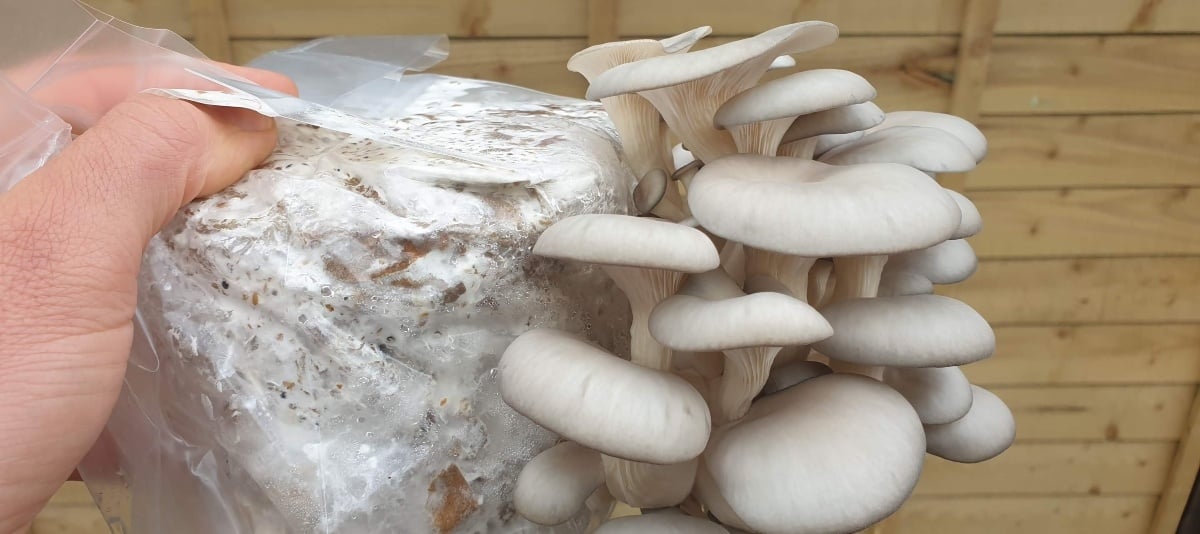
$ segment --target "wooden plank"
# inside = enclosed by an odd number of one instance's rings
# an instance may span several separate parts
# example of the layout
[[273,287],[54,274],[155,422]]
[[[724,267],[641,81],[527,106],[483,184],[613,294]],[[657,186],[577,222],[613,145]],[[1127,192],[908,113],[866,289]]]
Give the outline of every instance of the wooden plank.
[[[956,66],[949,104],[949,112],[972,122],[978,122],[981,99],[987,79],[991,45],[998,14],[999,0],[966,0]],[[938,182],[947,188],[961,193],[965,188],[967,175],[963,173],[946,173],[936,177]]]
[[968,195],[983,216],[985,230],[970,240],[978,256],[1011,258],[1024,257],[1103,256],[1200,254],[1200,188],[1179,187],[1150,189],[1072,189],[1028,191],[994,191],[972,192]]
[[985,117],[979,123],[989,142],[989,154],[982,164],[968,175],[967,189],[1005,189],[1052,188],[1078,186],[1200,186],[1200,114],[1161,115],[1042,117]]
[[618,4],[617,0],[587,0],[587,41],[589,46],[618,40],[617,19]]
[[110,531],[103,517],[95,506],[48,506],[40,512],[33,522],[30,534],[109,534]]
[[383,0],[342,0],[335,2],[324,0],[227,0],[231,34],[238,38],[306,38],[331,35],[407,34],[444,34],[454,37],[582,37],[586,35],[586,0],[410,0],[402,2]]
[[1089,494],[1094,495],[1158,494],[1166,479],[1175,447],[1174,442],[1152,442],[1140,443],[1114,442],[1094,443],[1017,443],[996,458],[978,464],[959,464],[928,455],[914,495],[932,496]]
[[[961,0],[897,0],[887,4],[888,9],[881,9],[877,0],[810,0],[800,3],[790,0],[756,0],[753,9],[731,9],[727,0],[657,0],[650,2],[623,0],[619,27],[622,35],[665,35],[702,25],[712,25],[719,36],[753,34],[787,22],[806,20],[825,20],[838,24],[844,34],[952,34],[960,31],[963,9]],[[1002,34],[1087,34],[1141,32],[1200,32],[1200,5],[1193,0],[1060,0],[1048,4],[1038,0],[1003,0],[996,31]]]
[[194,31],[193,44],[212,59],[220,61],[230,61],[232,57],[230,39],[225,8],[225,0],[189,0],[189,13]]
[[51,499],[49,505],[56,506],[95,506],[92,497],[84,483],[75,481],[69,481],[64,483]]
[[1017,423],[1017,441],[1076,440],[1098,440],[1102,441],[1137,440],[1176,441],[1185,433],[1189,412],[1196,390],[1192,385],[1158,386],[995,387],[989,389],[1003,399],[1013,413]]
[[1161,497],[1155,511],[1153,523],[1149,532],[1153,534],[1169,534],[1175,532],[1200,469],[1200,395],[1197,395],[1192,404],[1187,434],[1181,440],[1170,468],[1169,475],[1162,489]]
[[193,33],[191,22],[188,14],[188,0],[86,0],[87,4],[119,19],[145,27],[169,29],[186,37],[191,37]]
[[981,534],[1049,533],[1060,534],[1142,534],[1151,517],[1156,499],[1152,496],[1124,496],[1118,497],[1096,496],[1057,496],[1053,497],[975,497],[953,498],[918,497],[911,499],[895,514],[884,522],[879,534],[928,534],[932,533]]
[[[948,100],[956,39],[950,37],[864,37],[842,39],[830,47],[798,56],[798,69],[833,67],[848,69],[864,75],[880,92],[877,102],[888,109],[917,109],[944,111]],[[547,92],[579,97],[586,91],[586,83],[582,77],[565,69],[567,58],[588,45],[584,39],[506,39],[502,40],[452,39],[449,58],[431,71],[508,82]],[[233,51],[235,63],[244,63],[270,50],[289,47],[299,43],[295,40],[234,40]],[[717,38],[704,40],[696,49],[703,49],[730,40]],[[773,76],[786,75],[786,71],[772,72]]]
[[1200,325],[1094,325],[1090,326],[1012,326],[996,328],[997,352],[990,358],[964,367],[964,371],[972,382],[988,387],[1007,385],[1071,385],[1194,384],[1200,381]]
[[994,324],[1039,324],[1200,322],[1200,258],[1107,258],[1051,260],[1003,260],[983,261],[974,276],[960,284],[939,287],[937,291],[968,303]]
[[1200,43],[1194,36],[1115,36],[1111,37],[999,37],[994,40],[988,84],[984,92],[981,111],[985,114],[1030,114],[1176,112],[1200,110]]

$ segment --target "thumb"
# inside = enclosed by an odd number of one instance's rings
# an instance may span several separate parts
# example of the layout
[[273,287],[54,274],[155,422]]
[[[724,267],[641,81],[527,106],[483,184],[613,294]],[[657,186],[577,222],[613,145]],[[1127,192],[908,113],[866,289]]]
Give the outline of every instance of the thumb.
[[140,94],[113,109],[57,157],[0,197],[0,292],[6,303],[0,307],[0,422],[0,532],[26,522],[70,473],[100,432],[118,395],[132,336],[132,319],[136,303],[136,277],[143,250],[149,240],[186,202],[224,188],[262,161],[276,144],[274,121],[247,110],[203,107],[163,97]]

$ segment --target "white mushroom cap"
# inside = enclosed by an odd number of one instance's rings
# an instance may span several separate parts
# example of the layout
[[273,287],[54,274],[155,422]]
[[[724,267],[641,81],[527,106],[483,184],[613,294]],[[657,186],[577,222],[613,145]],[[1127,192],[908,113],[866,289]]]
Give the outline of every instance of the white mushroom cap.
[[698,461],[694,458],[686,462],[662,465],[631,461],[605,456],[602,461],[607,487],[615,498],[635,508],[660,508],[678,505],[685,500],[693,488]]
[[[738,289],[738,296],[713,299],[684,293],[697,277],[692,276],[679,293],[662,301],[651,314],[649,321],[650,332],[663,345],[676,350],[700,352],[762,346],[805,345],[832,335],[832,329],[822,315],[805,302],[783,294],[770,292],[745,295]],[[722,278],[729,279],[722,271],[717,271]]]
[[949,114],[924,111],[895,111],[887,114],[886,119],[875,129],[883,129],[898,126],[913,126],[934,128],[947,132],[954,136],[970,150],[977,162],[981,160],[987,155],[987,141],[984,135],[975,125],[960,117]]
[[815,143],[812,148],[814,157],[819,157],[832,149],[863,138],[866,133],[862,131],[840,134],[827,134],[814,137]]
[[604,523],[596,530],[594,534],[729,534],[728,530],[717,524],[703,519],[685,515],[675,510],[663,510],[638,515],[621,517]]
[[768,70],[777,70],[795,67],[796,63],[795,59],[789,55],[782,55],[774,59],[768,68]]
[[[905,399],[889,387],[871,379],[852,375],[830,374],[811,379],[754,403],[745,418],[715,432],[702,460],[702,471],[697,478],[698,490],[707,474],[730,510],[753,531],[769,533],[796,532],[855,532],[891,515],[911,493],[917,481],[924,460],[925,441],[919,418]],[[728,522],[721,509],[698,492],[699,496],[722,522]]]
[[951,238],[954,239],[963,239],[978,234],[982,229],[982,218],[979,211],[972,202],[960,193],[947,189],[947,192],[959,207],[961,215],[960,226]]
[[899,271],[886,267],[880,278],[878,290],[876,296],[883,297],[908,295],[931,294],[934,290],[933,282],[921,275],[913,272]]
[[879,124],[884,120],[885,112],[872,102],[861,102],[796,117],[792,124],[784,135],[782,142],[786,143],[797,140],[821,135],[834,134],[847,134],[864,131]]
[[883,373],[883,381],[894,388],[910,402],[920,417],[923,424],[946,424],[960,419],[966,415],[972,404],[972,387],[959,367],[937,367],[935,368],[886,368]]
[[671,222],[651,218],[609,214],[583,214],[562,219],[545,230],[532,250],[536,255],[598,264],[661,269],[683,272],[703,272],[719,267],[719,255],[711,240],[701,231]]
[[948,424],[925,426],[929,453],[953,461],[963,463],[975,463],[985,461],[999,455],[1015,441],[1016,427],[1012,413],[1002,400],[992,393],[982,388],[972,385],[973,401],[970,409],[964,417]]
[[836,165],[847,165],[869,163],[898,163],[931,173],[953,172],[965,172],[973,169],[977,163],[970,150],[953,135],[939,129],[910,126],[895,126],[890,128],[874,130],[860,139],[842,144],[827,151],[820,156],[820,161]]
[[987,321],[965,303],[939,295],[907,295],[890,297],[846,299],[826,306],[821,312],[834,328],[834,336],[813,345],[814,349],[834,359],[852,363],[901,367],[937,367],[967,364],[990,356],[995,350],[995,336]]
[[517,480],[513,498],[514,507],[524,517],[532,522],[544,525],[557,525],[570,519],[578,513],[588,498],[604,481],[604,474],[599,453],[572,442],[562,442],[540,453],[524,466]]
[[946,241],[929,248],[903,253],[890,257],[885,269],[893,271],[906,271],[919,274],[936,284],[952,284],[961,282],[969,278],[976,270],[978,262],[973,250],[967,241],[959,239]]
[[799,384],[807,380],[834,372],[826,365],[820,362],[803,360],[790,362],[773,368],[759,396],[770,395]]
[[684,462],[696,457],[705,448],[711,425],[707,405],[702,396],[683,379],[669,373],[640,366],[612,355],[566,333],[548,329],[535,329],[519,336],[505,351],[499,364],[502,397],[513,409],[537,423],[575,442],[609,455],[639,461],[664,464]]
[[593,100],[626,93],[643,91],[676,85],[708,76],[776,51],[771,57],[772,61],[780,54],[798,53],[818,48],[829,44],[836,40],[838,32],[836,25],[818,21],[806,21],[781,26],[748,38],[734,41],[702,50],[651,58],[624,64],[613,68],[596,78],[588,89],[586,97]]
[[876,97],[876,90],[865,78],[853,72],[837,69],[815,69],[799,72],[754,86],[731,98],[718,109],[714,117],[714,124],[722,128],[805,115],[840,107],[866,102]]
[[633,193],[635,208],[640,215],[651,212],[659,203],[663,199],[670,181],[665,171],[660,168],[655,168],[645,174],[638,182]]
[[807,160],[738,154],[721,158],[704,166],[693,179],[688,199],[693,215],[706,229],[721,237],[766,250],[805,257],[816,257],[891,253],[924,248],[945,240],[959,227],[960,211],[943,189],[921,172],[902,165],[882,164],[835,166]]
[[711,26],[701,26],[674,36],[662,39],[659,42],[666,53],[671,54],[686,52],[690,50],[695,44],[712,32]]

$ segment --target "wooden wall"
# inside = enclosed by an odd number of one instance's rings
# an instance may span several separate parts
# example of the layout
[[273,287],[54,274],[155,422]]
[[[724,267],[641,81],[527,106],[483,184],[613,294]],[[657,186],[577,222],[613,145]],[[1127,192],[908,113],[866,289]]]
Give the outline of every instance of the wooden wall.
[[[707,24],[715,28],[714,43],[796,20],[824,19],[840,25],[844,36],[835,46],[796,58],[801,67],[842,67],[862,73],[878,87],[883,108],[950,111],[978,121],[991,141],[991,154],[977,171],[947,178],[947,185],[964,190],[984,214],[985,231],[971,241],[982,261],[974,279],[943,291],[972,304],[995,325],[1000,349],[992,360],[968,367],[968,375],[1009,402],[1018,420],[1018,443],[998,459],[980,465],[957,465],[931,457],[914,499],[875,531],[888,533],[1173,533],[1200,461],[1197,385],[1200,380],[1200,0],[754,0],[742,3],[714,0],[102,0],[97,5],[129,21],[178,30],[213,57],[240,62],[311,37],[339,34],[446,33],[453,38],[450,58],[434,71],[504,81],[567,95],[582,95],[585,81],[564,69],[566,58],[589,43],[634,36],[660,36]],[[95,518],[72,488],[38,520],[34,532],[85,532]]]

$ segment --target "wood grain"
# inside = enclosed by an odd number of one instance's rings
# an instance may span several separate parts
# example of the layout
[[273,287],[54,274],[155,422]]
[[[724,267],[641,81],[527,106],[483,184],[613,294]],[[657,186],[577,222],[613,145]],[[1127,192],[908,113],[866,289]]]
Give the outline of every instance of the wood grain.
[[225,0],[188,0],[189,14],[193,29],[193,44],[211,59],[229,62],[232,58],[230,38],[225,7]]
[[1007,534],[1030,533],[1079,534],[1143,534],[1152,514],[1156,499],[1152,496],[1074,496],[1028,497],[990,496],[986,497],[916,497],[907,502],[900,510],[882,524],[878,534],[930,534],[934,533]]
[[1171,465],[1168,477],[1162,489],[1162,494],[1155,511],[1153,523],[1149,532],[1153,534],[1167,534],[1174,533],[1179,523],[1197,477],[1197,472],[1200,467],[1200,395],[1197,395],[1191,407],[1188,424],[1188,430],[1180,442]]
[[87,4],[119,19],[145,27],[169,29],[186,37],[191,37],[193,33],[192,25],[188,14],[188,0],[87,0]]
[[1174,442],[1184,435],[1196,388],[1191,384],[1160,386],[992,387],[991,391],[1005,401],[1017,420],[1017,441],[1075,440],[1088,441],[1149,440]]
[[998,191],[972,192],[968,195],[983,216],[986,230],[969,240],[980,258],[1060,257],[1079,256],[1132,256],[1200,254],[1200,188],[1176,187],[1151,189],[1064,189],[1053,191]]
[[968,175],[967,188],[973,190],[1079,187],[1131,187],[1200,186],[1200,114],[1043,117],[985,117],[979,123],[989,142],[989,153],[983,163]]
[[1130,443],[1126,442],[1090,443],[1017,443],[996,458],[977,464],[958,464],[928,455],[920,481],[915,491],[916,495],[960,496],[975,495],[1050,495],[1066,494],[1089,495],[1154,495],[1160,491],[1169,471],[1175,447],[1173,442]]
[[1194,384],[1200,381],[1200,325],[1099,325],[1077,326],[1004,326],[996,328],[997,350],[993,357],[964,367],[964,371],[972,382],[987,386],[1085,385]]
[[1200,258],[1103,258],[1052,260],[999,260],[982,262],[974,276],[961,284],[937,287],[937,292],[968,302],[993,324],[1020,325],[1047,324],[1200,322]]
[[[986,86],[991,49],[997,18],[1000,0],[965,0],[965,5],[956,65],[949,103],[949,112],[972,122],[978,122],[982,94]],[[947,173],[937,176],[938,182],[944,187],[959,192],[965,189],[967,175],[963,173]]]
[[587,41],[589,46],[614,41],[619,39],[617,23],[619,4],[617,0],[587,0]]

